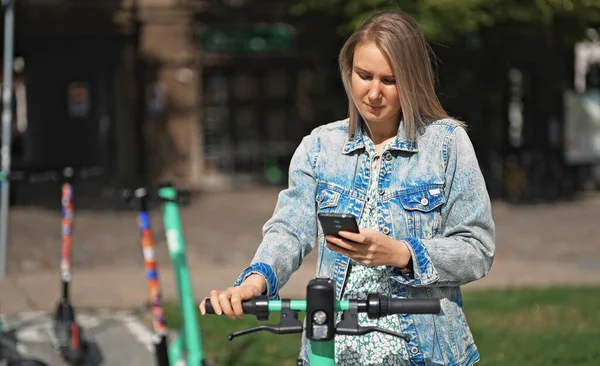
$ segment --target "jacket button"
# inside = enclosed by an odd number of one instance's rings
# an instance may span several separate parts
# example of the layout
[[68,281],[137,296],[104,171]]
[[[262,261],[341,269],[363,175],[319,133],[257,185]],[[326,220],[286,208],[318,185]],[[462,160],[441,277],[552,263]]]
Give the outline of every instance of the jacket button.
[[390,152],[386,152],[384,156],[385,160],[389,161],[392,160],[392,154]]
[[390,229],[388,227],[384,227],[383,229],[383,233],[387,235],[388,234],[390,233]]
[[428,205],[429,202],[427,198],[423,197],[420,202],[421,204],[421,205],[425,206]]
[[414,345],[411,349],[411,353],[413,354],[417,354],[419,351],[417,347],[415,346]]

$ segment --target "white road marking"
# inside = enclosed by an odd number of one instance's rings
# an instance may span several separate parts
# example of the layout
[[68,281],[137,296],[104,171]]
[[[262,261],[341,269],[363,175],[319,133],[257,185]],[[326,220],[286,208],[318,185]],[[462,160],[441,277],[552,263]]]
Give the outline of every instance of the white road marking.
[[121,316],[116,318],[121,320],[125,326],[134,337],[151,352],[155,351],[154,350],[153,333],[145,326],[135,317],[131,315]]
[[[12,316],[6,316],[0,313],[0,318],[4,323],[6,329],[17,329],[17,337],[21,348],[23,342],[37,343],[51,341],[53,331],[52,326],[54,314],[41,312],[27,312]],[[152,352],[154,351],[153,332],[144,325],[134,316],[127,312],[122,311],[115,313],[76,314],[76,320],[83,328],[88,330],[99,326],[103,321],[110,320],[114,320],[123,324],[130,334],[147,349]]]
[[100,322],[101,318],[106,318],[106,317],[88,314],[76,314],[76,321],[81,327],[86,328],[94,328],[100,325],[101,321]]

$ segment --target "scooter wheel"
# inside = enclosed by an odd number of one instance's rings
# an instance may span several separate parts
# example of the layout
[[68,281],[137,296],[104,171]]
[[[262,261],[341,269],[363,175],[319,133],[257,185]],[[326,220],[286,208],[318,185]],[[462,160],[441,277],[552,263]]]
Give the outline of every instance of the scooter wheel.
[[81,329],[76,323],[72,323],[68,332],[68,336],[69,342],[64,344],[60,348],[60,352],[62,356],[70,365],[75,366],[83,364],[85,356],[85,344],[82,339]]

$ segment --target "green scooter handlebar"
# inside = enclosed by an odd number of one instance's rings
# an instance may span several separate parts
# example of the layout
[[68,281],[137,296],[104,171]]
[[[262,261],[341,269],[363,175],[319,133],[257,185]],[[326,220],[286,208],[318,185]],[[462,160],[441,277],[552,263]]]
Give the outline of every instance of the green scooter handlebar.
[[[431,298],[419,299],[393,298],[375,293],[368,295],[366,300],[357,300],[358,312],[363,313],[367,313],[370,319],[382,317],[394,314],[435,314],[439,313],[441,308],[439,299],[429,299]],[[270,300],[265,296],[259,296],[242,302],[242,308],[245,314],[256,315],[259,320],[264,319],[266,320],[271,312],[281,311],[283,300]],[[290,300],[290,309],[297,311],[306,311],[306,300]],[[350,300],[336,300],[335,305],[336,312],[350,309]],[[215,314],[211,301],[207,299],[205,304],[206,314]]]
[[[363,335],[375,331],[398,337],[408,342],[409,338],[405,335],[386,329],[369,326],[360,326],[358,322],[358,313],[365,313],[372,319],[394,314],[438,314],[441,308],[439,299],[397,299],[374,293],[368,294],[367,300],[335,300],[332,281],[327,279],[315,279],[310,282],[307,291],[307,300],[270,300],[265,296],[260,296],[242,302],[242,309],[245,314],[257,315],[258,320],[268,320],[270,312],[281,312],[281,324],[262,325],[232,333],[228,337],[229,341],[239,336],[262,330],[277,334],[285,334],[300,333],[306,329],[306,336],[310,343],[309,357],[311,366],[335,366],[334,343],[335,334],[350,335]],[[206,314],[215,314],[214,308],[208,298],[205,303]],[[303,311],[308,314],[304,325],[298,319],[298,311]],[[335,312],[342,312],[341,322],[334,324]],[[305,365],[305,360],[298,359],[297,365]]]

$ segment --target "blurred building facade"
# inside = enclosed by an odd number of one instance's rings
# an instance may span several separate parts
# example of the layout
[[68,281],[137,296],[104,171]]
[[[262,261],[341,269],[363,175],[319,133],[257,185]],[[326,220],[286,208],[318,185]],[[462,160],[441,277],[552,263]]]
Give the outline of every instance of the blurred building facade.
[[[40,170],[70,166],[82,167],[99,166],[103,168],[106,183],[124,186],[147,181],[149,171],[154,172],[163,160],[167,160],[172,175],[191,183],[198,180],[200,165],[196,97],[198,91],[195,82],[195,51],[190,33],[192,16],[183,2],[146,0],[92,0],[70,1],[23,0],[17,2],[16,17],[15,56],[24,65],[21,71],[26,85],[27,127],[14,136],[13,166],[15,170]],[[164,141],[154,138],[156,134],[164,136]]]
[[300,53],[297,46],[296,35],[302,28],[289,23],[289,1],[274,2],[266,1],[250,6],[241,1],[153,0],[22,0],[17,3],[15,51],[26,86],[27,126],[13,136],[14,169],[37,170],[69,166],[102,166],[108,184],[126,186],[133,184],[171,181],[186,187],[219,187],[242,181],[280,183],[285,182],[285,165],[306,129],[298,123],[315,123],[308,95],[312,80],[307,70],[311,53]]
[[[287,164],[300,139],[314,127],[346,116],[346,100],[337,71],[337,53],[343,40],[337,32],[336,19],[315,14],[293,18],[288,9],[292,1],[198,0],[19,0],[17,6],[15,54],[19,62],[17,108],[21,107],[13,144],[14,169],[34,169],[68,166],[102,166],[106,184],[117,187],[172,181],[181,186],[192,188],[230,187],[239,183],[282,184],[286,182]],[[518,201],[539,197],[556,198],[575,189],[577,172],[565,163],[563,93],[573,87],[573,45],[560,41],[560,29],[521,29],[508,24],[468,36],[450,46],[433,47],[439,59],[440,98],[451,114],[466,121],[492,196]]]

